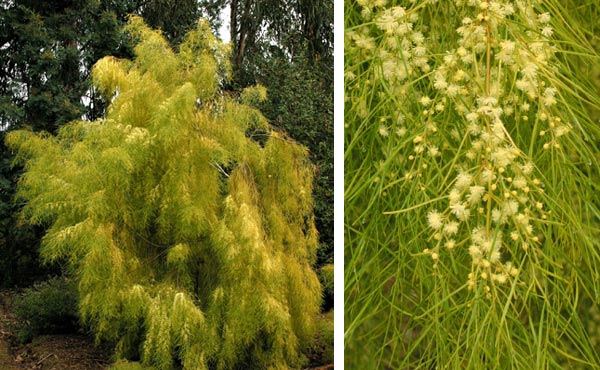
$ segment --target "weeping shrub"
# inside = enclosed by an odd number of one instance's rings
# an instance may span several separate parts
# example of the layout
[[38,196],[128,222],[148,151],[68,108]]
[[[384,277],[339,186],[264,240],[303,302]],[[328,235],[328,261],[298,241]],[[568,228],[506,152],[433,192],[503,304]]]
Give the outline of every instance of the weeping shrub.
[[[312,266],[315,261],[317,240],[312,205],[312,172],[305,149],[281,132],[273,132],[259,111],[221,93],[220,86],[229,73],[228,49],[210,33],[208,23],[201,21],[180,46],[178,54],[172,51],[160,33],[149,29],[140,18],[131,18],[126,29],[137,43],[134,61],[106,57],[93,68],[93,82],[110,104],[105,118],[94,122],[74,122],[64,126],[56,136],[19,131],[10,134],[7,141],[27,167],[19,185],[19,196],[28,202],[23,212],[31,223],[49,225],[40,250],[46,261],[67,260],[72,266],[79,282],[81,320],[92,328],[98,341],[115,342],[116,358],[140,360],[144,367],[196,369],[276,369],[300,366],[302,359],[299,351],[313,335],[320,301],[320,284]],[[261,99],[260,86],[242,96]],[[268,132],[268,139],[250,137],[252,132]]]

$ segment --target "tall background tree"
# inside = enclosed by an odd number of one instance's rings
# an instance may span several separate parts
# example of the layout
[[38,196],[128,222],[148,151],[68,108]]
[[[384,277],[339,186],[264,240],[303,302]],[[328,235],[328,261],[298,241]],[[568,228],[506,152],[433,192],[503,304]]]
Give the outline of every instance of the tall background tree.
[[[6,132],[26,126],[35,131],[45,131],[53,133],[64,123],[85,116],[92,119],[103,114],[103,102],[96,97],[89,81],[90,66],[100,57],[109,54],[124,56],[131,54],[120,28],[128,7],[114,8],[107,2],[81,0],[71,1],[36,1],[16,0],[4,3],[0,8],[0,43],[2,50],[0,54],[0,124],[3,129],[2,138]],[[46,270],[38,268],[37,249],[41,230],[22,223],[17,216],[20,206],[13,203],[14,186],[21,169],[12,167],[12,153],[5,148],[3,139],[0,154],[0,219],[0,267],[3,285],[23,284]]]
[[135,8],[131,11],[143,17],[144,21],[150,26],[155,29],[160,29],[173,47],[177,47],[183,40],[186,33],[195,26],[201,13],[198,0],[149,0],[143,1],[137,0],[132,4]]

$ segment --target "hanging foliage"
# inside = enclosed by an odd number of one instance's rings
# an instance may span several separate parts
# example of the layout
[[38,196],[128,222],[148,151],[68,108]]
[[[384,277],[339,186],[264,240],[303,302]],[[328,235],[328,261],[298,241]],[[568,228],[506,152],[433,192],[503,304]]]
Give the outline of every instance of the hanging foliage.
[[[114,342],[118,358],[141,359],[142,364],[160,369],[182,368],[186,369],[285,368],[301,364],[299,350],[314,333],[314,319],[320,307],[320,286],[312,266],[315,261],[317,235],[313,220],[312,177],[306,150],[282,133],[272,132],[263,116],[254,108],[220,93],[220,85],[229,75],[228,49],[211,34],[208,24],[201,21],[174,53],[160,33],[149,29],[140,18],[131,17],[127,29],[137,43],[134,61],[105,57],[93,68],[93,81],[110,104],[105,118],[94,122],[73,122],[61,128],[57,136],[15,131],[7,139],[26,166],[18,194],[28,202],[23,212],[32,223],[50,225],[41,245],[42,257],[48,260],[69,260],[79,280],[80,315],[95,332],[97,340]],[[260,99],[261,87],[242,95]],[[251,132],[269,133],[267,139],[252,138]]]

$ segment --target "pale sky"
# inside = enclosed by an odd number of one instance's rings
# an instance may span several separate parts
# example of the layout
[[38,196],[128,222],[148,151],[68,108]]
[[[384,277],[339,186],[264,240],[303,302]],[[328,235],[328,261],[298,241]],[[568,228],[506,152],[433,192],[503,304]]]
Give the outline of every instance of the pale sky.
[[222,40],[226,43],[230,41],[230,7],[226,6],[221,14],[222,25],[220,29],[219,30],[219,35]]

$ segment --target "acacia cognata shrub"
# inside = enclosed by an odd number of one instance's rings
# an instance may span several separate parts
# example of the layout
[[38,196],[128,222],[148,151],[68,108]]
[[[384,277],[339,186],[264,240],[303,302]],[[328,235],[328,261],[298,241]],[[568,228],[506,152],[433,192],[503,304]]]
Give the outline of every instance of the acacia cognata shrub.
[[399,1],[362,0],[346,2],[345,66],[346,216],[346,363],[351,369],[372,366],[406,369],[600,368],[600,358],[589,328],[589,306],[598,307],[600,296],[598,240],[598,147],[598,125],[588,107],[599,104],[597,89],[590,89],[572,58],[598,65],[600,58],[590,43],[590,34],[573,29],[577,17],[556,1],[514,0]]
[[[263,116],[255,109],[219,92],[219,84],[229,72],[227,48],[210,33],[207,22],[200,22],[174,54],[163,37],[134,16],[126,28],[137,42],[134,61],[106,57],[93,68],[93,82],[111,103],[104,119],[93,122],[74,122],[64,126],[56,137],[22,131],[11,133],[8,140],[26,166],[18,194],[27,201],[24,212],[31,222],[49,226],[40,251],[46,260],[69,260],[79,281],[80,316],[94,331],[97,339],[116,343],[116,358],[140,359],[144,368],[223,369],[243,368],[276,369],[299,366],[302,360],[299,351],[312,338],[320,301],[320,284],[312,266],[315,261],[317,239],[312,210],[311,170],[306,150],[282,133],[272,132]],[[256,87],[244,94],[253,99],[264,97],[264,88]],[[248,134],[259,128],[269,139],[257,142]]]

